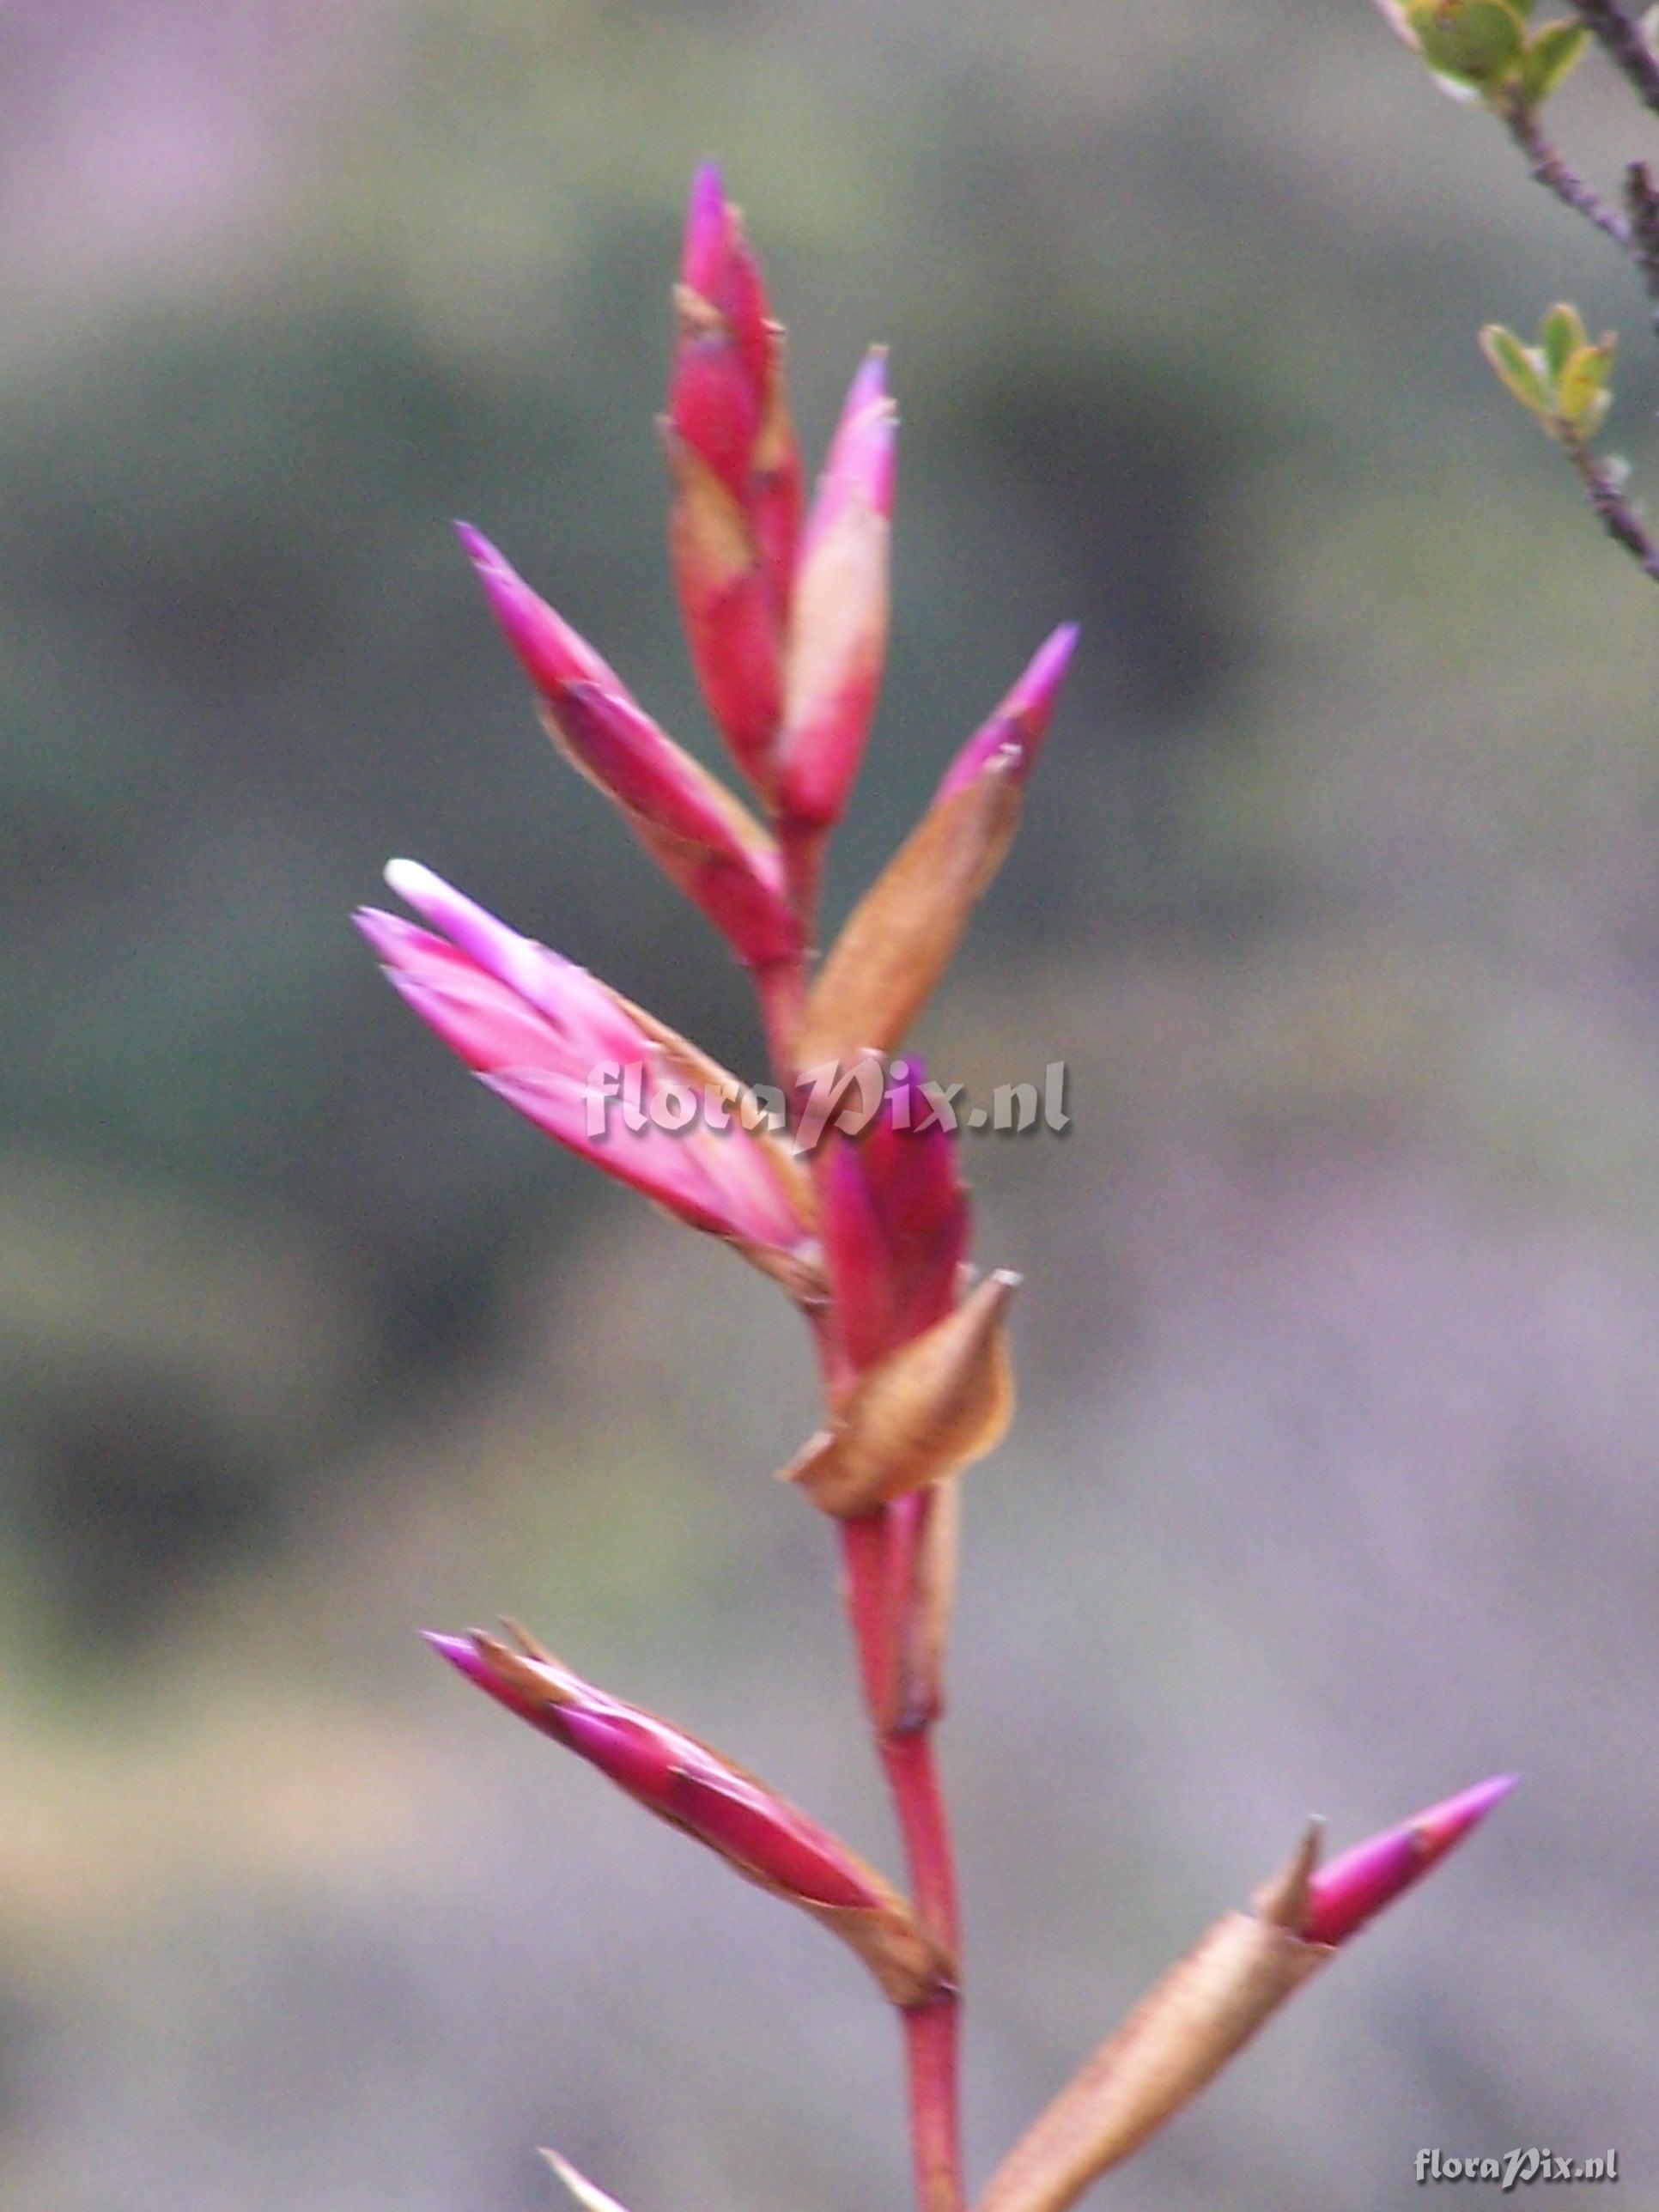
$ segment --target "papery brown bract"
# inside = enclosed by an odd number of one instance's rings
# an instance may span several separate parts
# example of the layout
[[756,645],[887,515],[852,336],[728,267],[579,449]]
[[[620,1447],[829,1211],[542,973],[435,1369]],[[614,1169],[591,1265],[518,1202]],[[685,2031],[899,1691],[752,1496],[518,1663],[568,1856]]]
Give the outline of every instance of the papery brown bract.
[[795,1483],[823,1510],[839,1517],[856,1517],[941,1480],[992,1450],[1005,1433],[1012,1415],[1013,1382],[1005,1326],[1006,1311],[1020,1278],[999,1270],[981,1282],[961,1305],[871,1368],[831,1413],[829,1422],[781,1473],[781,1479]]

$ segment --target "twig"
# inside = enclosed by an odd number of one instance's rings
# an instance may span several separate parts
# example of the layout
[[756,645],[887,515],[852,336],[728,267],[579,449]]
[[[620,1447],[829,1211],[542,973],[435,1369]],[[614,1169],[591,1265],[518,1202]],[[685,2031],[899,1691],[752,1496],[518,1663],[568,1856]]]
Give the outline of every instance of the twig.
[[1626,168],[1623,193],[1628,212],[1631,237],[1630,253],[1641,272],[1654,310],[1653,320],[1656,329],[1659,329],[1659,193],[1646,163],[1634,160]]
[[1651,286],[1653,279],[1634,227],[1578,173],[1540,130],[1534,112],[1524,105],[1517,94],[1510,92],[1498,106],[1498,112],[1510,135],[1528,161],[1530,175],[1572,211],[1583,216],[1635,260]]
[[1650,110],[1659,114],[1659,59],[1638,22],[1626,15],[1615,0],[1570,0],[1574,13],[1597,40]]
[[1630,554],[1648,575],[1659,582],[1659,547],[1644,527],[1632,501],[1627,498],[1613,469],[1590,449],[1580,434],[1565,424],[1553,426],[1553,435],[1580,475],[1590,504],[1610,537]]

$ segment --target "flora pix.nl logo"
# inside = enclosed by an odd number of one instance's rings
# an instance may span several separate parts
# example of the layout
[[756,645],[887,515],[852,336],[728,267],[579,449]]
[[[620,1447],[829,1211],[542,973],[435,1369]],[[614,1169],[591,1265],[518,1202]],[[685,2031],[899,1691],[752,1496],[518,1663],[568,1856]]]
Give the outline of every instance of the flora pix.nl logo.
[[988,1104],[971,1104],[963,1098],[964,1085],[922,1077],[912,1084],[912,1065],[901,1059],[890,1064],[872,1052],[845,1064],[830,1063],[800,1072],[793,1087],[794,1113],[782,1087],[764,1083],[745,1087],[738,1097],[724,1085],[696,1083],[663,1066],[647,1070],[642,1060],[599,1062],[589,1070],[583,1087],[587,1136],[599,1141],[611,1134],[614,1113],[630,1134],[649,1128],[673,1134],[696,1127],[723,1131],[735,1123],[749,1134],[761,1129],[790,1138],[797,1152],[811,1152],[829,1128],[854,1139],[870,1127],[884,1105],[894,1127],[994,1134],[1065,1133],[1072,1124],[1066,1102],[1066,1067],[1063,1060],[1047,1064],[1040,1084],[1028,1080],[996,1085]]

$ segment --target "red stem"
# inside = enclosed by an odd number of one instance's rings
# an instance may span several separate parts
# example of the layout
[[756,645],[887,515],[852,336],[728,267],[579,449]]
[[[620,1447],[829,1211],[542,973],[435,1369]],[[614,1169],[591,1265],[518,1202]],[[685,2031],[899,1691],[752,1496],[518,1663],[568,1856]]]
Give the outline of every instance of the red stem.
[[[955,1872],[947,1816],[933,1757],[930,1724],[907,1733],[892,1725],[893,1687],[898,1643],[890,1556],[893,1524],[889,1509],[842,1523],[844,1595],[858,1654],[864,1696],[903,1841],[914,1906],[921,1922],[955,1958],[960,1936]],[[902,2014],[913,2165],[919,2212],[959,2212],[964,2200],[960,2149],[959,2090],[960,1996],[953,1985],[931,2002]]]
[[[900,1830],[915,1909],[921,1922],[956,1960],[959,1932],[955,1870],[947,1817],[933,1753],[931,1713],[916,1727],[899,1713],[897,1691],[909,1574],[899,1575],[893,1513],[886,1507],[841,1524],[843,1595],[856,1652],[863,1696]],[[918,2212],[961,2212],[965,2201],[960,2149],[959,2081],[960,2002],[954,1984],[930,2002],[902,2013],[907,2072],[909,2130]],[[806,974],[804,962],[776,963],[757,972],[757,989],[775,1075],[788,1093],[796,1073],[792,1044],[805,999]],[[811,940],[822,864],[822,833],[789,835],[786,826],[781,837],[792,900]],[[813,1331],[827,1398],[833,1406],[854,1379],[841,1348],[834,1307],[814,1316]]]

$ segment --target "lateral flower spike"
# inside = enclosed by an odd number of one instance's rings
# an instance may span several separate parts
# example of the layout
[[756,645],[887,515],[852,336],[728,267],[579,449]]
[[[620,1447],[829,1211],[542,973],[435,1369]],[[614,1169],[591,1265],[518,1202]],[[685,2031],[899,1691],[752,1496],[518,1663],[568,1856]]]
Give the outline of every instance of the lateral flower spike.
[[723,934],[744,964],[757,969],[799,953],[802,933],[783,893],[781,865],[774,839],[728,790],[659,728],[599,654],[526,584],[496,549],[470,525],[457,529],[495,617],[533,687],[549,735],[572,764],[617,805],[632,833],[668,877]]
[[921,823],[857,905],[831,948],[808,1000],[796,1045],[798,1063],[806,1067],[846,1061],[860,1050],[894,1051],[950,964],[978,900],[995,875],[1017,828],[1024,787],[1041,746],[1078,633],[1070,624],[1052,634],[1000,706],[953,762]]
[[798,564],[787,663],[783,729],[779,744],[777,804],[781,818],[800,830],[824,831],[839,820],[857,772],[875,706],[885,657],[889,615],[889,552],[895,476],[896,415],[886,389],[884,350],[869,353],[851,386],[811,507]]
[[783,331],[770,317],[759,267],[714,164],[706,164],[693,180],[679,279],[674,293],[675,342],[663,436],[674,489],[669,538],[676,583],[696,674],[712,716],[740,765],[762,788],[768,790],[782,701],[782,665],[802,503],[802,470],[783,392]]
[[950,1982],[951,1966],[895,1891],[844,1844],[723,1755],[651,1714],[610,1696],[582,1680],[517,1630],[516,1647],[477,1630],[460,1637],[426,1632],[427,1641],[459,1671],[536,1729],[576,1753],[650,1812],[705,1844],[750,1881],[800,1907],[842,1937],[859,1954],[891,2002],[903,2008],[933,2001]]
[[693,1226],[722,1237],[802,1298],[817,1295],[799,1166],[764,1127],[759,1108],[726,1072],[701,1061],[709,1089],[753,1109],[711,1115],[695,1089],[690,1049],[669,1030],[653,1030],[635,1011],[578,965],[512,930],[418,863],[400,860],[386,868],[387,884],[433,927],[427,930],[379,909],[361,909],[356,921],[403,999],[483,1081],[547,1133]]
[[922,1066],[913,1059],[892,1063],[878,1115],[859,1136],[835,1132],[820,1156],[822,1232],[829,1283],[842,1322],[844,1350],[860,1373],[944,1318],[953,1306],[968,1243],[969,1207],[957,1171],[956,1140],[927,1097]]
[[1336,1946],[1425,1871],[1513,1788],[1516,1777],[1503,1776],[1477,1785],[1318,1869],[1320,1826],[1311,1823],[1297,1853],[1255,1897],[1252,1911],[1227,1913],[1151,1990],[1008,2154],[978,2199],[975,2212],[1062,2212],[1093,2180],[1124,2160],[1200,2092],[1298,1987],[1336,1955]]
[[1012,1417],[1014,1389],[1006,1328],[1006,1309],[1021,1279],[1009,1271],[998,1271],[988,1277],[946,1317],[898,1348],[860,1378],[831,1418],[781,1473],[781,1479],[797,1483],[820,1509],[839,1518],[855,1518],[956,1474],[964,1466],[988,1454],[1001,1440]]

